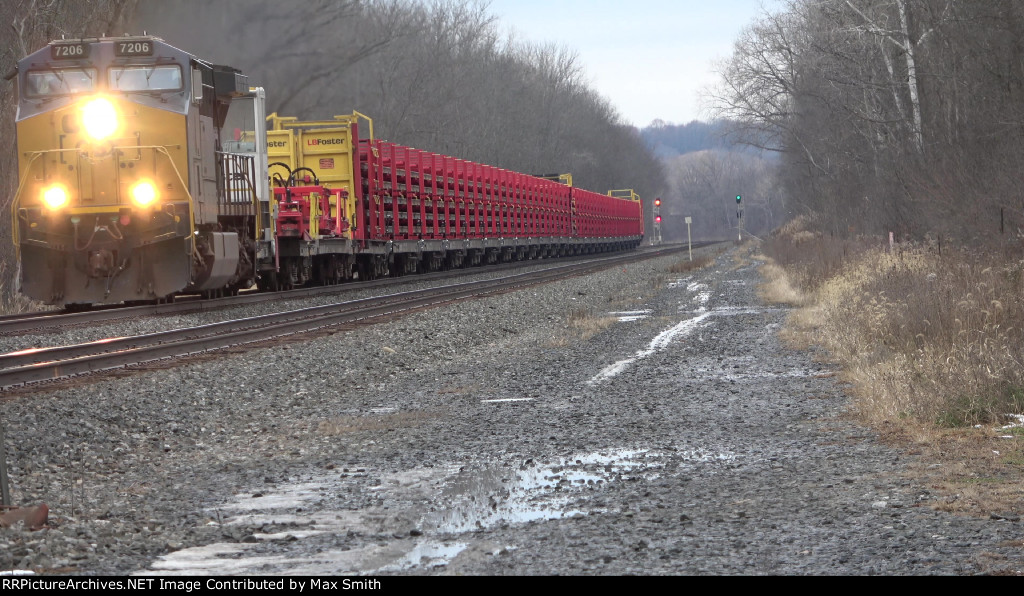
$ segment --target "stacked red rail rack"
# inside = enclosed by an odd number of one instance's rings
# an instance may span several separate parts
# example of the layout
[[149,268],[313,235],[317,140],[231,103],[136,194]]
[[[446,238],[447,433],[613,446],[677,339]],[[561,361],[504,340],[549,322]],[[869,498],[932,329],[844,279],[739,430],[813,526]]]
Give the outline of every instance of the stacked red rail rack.
[[[363,277],[453,266],[635,248],[643,237],[643,212],[640,198],[631,191],[602,194],[571,186],[571,177],[562,177],[568,184],[374,139],[359,136],[359,113],[329,121],[303,122],[271,115],[271,158],[297,173],[304,170],[314,175],[313,184],[290,177],[293,187],[278,197],[289,197],[289,218],[297,211],[334,223],[330,226],[307,224],[300,229],[315,231],[302,238],[284,238],[280,231],[294,226],[279,227],[280,255],[286,259],[338,256],[343,263],[355,263]],[[312,275],[322,266],[287,267],[293,279],[305,269]],[[308,206],[294,204],[308,196]]]

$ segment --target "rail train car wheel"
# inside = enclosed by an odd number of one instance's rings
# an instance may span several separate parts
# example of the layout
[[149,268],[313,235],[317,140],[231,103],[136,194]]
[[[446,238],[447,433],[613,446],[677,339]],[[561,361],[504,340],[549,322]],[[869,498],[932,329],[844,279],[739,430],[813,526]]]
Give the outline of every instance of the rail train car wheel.
[[281,264],[281,269],[278,275],[278,289],[284,291],[295,289],[295,263],[290,259],[284,259]]
[[260,291],[265,291],[274,292],[279,291],[279,287],[278,276],[276,272],[271,272],[261,276],[257,281],[257,286]]

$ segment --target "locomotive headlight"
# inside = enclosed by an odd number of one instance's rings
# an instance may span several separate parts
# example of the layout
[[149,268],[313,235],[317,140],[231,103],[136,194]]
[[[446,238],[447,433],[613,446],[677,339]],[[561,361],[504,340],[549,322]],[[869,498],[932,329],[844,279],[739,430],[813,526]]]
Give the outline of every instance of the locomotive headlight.
[[108,99],[100,97],[90,101],[82,108],[82,123],[90,137],[98,141],[106,139],[114,133],[118,125],[118,117],[114,106]]
[[68,203],[68,194],[66,189],[60,185],[53,185],[43,190],[42,197],[43,201],[50,209],[55,210],[59,209]]
[[140,207],[147,207],[153,203],[157,197],[157,193],[154,185],[148,181],[141,181],[130,187],[130,194],[133,201]]

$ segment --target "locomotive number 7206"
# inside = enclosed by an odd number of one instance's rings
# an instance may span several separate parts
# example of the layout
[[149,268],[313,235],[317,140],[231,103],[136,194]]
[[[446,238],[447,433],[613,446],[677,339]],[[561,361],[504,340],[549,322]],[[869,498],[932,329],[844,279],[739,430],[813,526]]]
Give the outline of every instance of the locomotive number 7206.
[[89,54],[89,46],[82,43],[72,43],[70,44],[60,44],[51,46],[51,58],[55,60],[70,59],[76,59],[87,58]]
[[147,41],[140,41],[136,42],[118,42],[115,46],[115,56],[150,56],[153,52],[153,47],[151,43]]

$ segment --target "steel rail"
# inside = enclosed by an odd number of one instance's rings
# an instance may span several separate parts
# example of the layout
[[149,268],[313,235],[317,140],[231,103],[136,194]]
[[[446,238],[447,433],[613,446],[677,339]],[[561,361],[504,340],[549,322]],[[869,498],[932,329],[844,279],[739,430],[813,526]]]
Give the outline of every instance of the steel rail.
[[[176,314],[211,311],[238,306],[273,301],[299,299],[328,294],[341,294],[367,289],[386,287],[399,284],[492,272],[538,264],[542,261],[517,261],[486,267],[471,267],[418,275],[389,277],[381,279],[324,286],[318,286],[271,293],[253,292],[231,297],[202,300],[186,296],[178,302],[136,306],[105,305],[96,307],[92,310],[72,313],[61,311],[54,311],[0,316],[0,334],[6,335],[35,330],[108,321],[140,316]],[[581,257],[564,257],[557,259],[562,262],[580,262]],[[631,254],[653,255],[662,249],[656,249]]]
[[682,251],[685,246],[645,253],[635,253],[565,265],[499,278],[457,284],[307,308],[133,337],[108,339],[76,345],[28,350],[0,355],[0,389],[130,366],[152,361],[183,356],[273,339],[339,325],[426,308],[430,308],[470,298],[486,296],[585,274],[619,265]]

